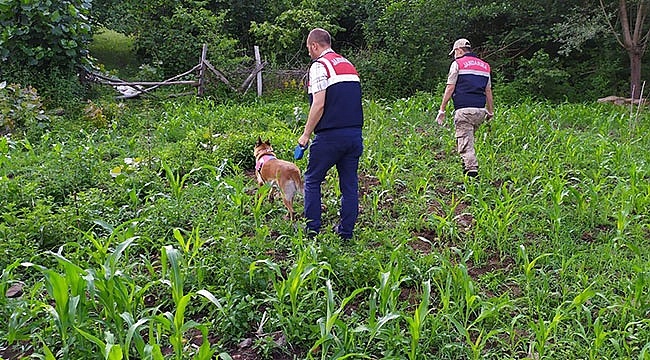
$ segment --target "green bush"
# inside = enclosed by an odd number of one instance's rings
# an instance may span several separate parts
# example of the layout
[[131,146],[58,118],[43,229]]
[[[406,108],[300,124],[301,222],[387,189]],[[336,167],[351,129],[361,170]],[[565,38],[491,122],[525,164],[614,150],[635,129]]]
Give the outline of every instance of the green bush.
[[153,21],[149,23],[149,28],[139,33],[134,42],[136,50],[145,60],[159,67],[163,70],[161,75],[171,76],[190,69],[198,64],[203,43],[208,45],[208,58],[213,65],[223,70],[231,68],[244,59],[237,55],[237,40],[224,35],[223,29],[226,19],[226,13],[215,14],[205,9],[189,9],[181,7],[177,7],[171,16],[162,17],[159,21]]
[[18,84],[9,84],[5,81],[0,83],[0,135],[4,135],[18,131],[22,131],[32,135],[36,135],[42,133],[49,125],[50,119],[44,112],[40,98],[35,88],[29,86],[25,87]]
[[270,51],[271,62],[278,63],[288,63],[295,58],[296,51],[302,50],[301,54],[307,57],[307,52],[304,47],[304,43],[310,30],[316,27],[320,27],[328,30],[332,36],[345,29],[335,25],[330,16],[325,16],[319,11],[312,9],[288,9],[275,18],[272,22],[266,21],[262,23],[251,22],[250,32],[266,53]]
[[42,69],[51,66],[83,63],[87,54],[86,45],[91,39],[91,29],[88,17],[91,4],[91,0],[73,0],[61,1],[39,0],[2,0],[0,6],[0,59],[4,65],[9,64],[16,64],[23,66],[37,67]]
[[419,90],[432,90],[435,86],[436,80],[426,68],[422,66],[412,66],[418,60],[414,59],[408,59],[404,56],[396,55],[380,50],[374,51],[362,51],[352,54],[348,57],[355,65],[360,75],[364,93],[364,97],[375,98],[396,98],[414,94]]
[[68,66],[52,67],[45,71],[40,70],[35,67],[27,67],[16,65],[4,67],[0,76],[9,83],[16,83],[25,86],[29,86],[38,89],[44,108],[52,110],[57,109],[62,109],[69,117],[73,118],[81,113],[82,105],[81,101],[86,97],[89,89],[80,82],[76,71],[73,67]]

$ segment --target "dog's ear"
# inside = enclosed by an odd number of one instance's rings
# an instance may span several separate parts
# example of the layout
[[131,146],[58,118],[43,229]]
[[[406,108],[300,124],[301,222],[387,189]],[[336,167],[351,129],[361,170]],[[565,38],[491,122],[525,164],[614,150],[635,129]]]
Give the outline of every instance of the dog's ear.
[[266,145],[270,146],[271,145],[270,140],[271,139],[267,139],[265,142]]
[[261,136],[260,138],[259,135],[255,146],[257,147],[258,146],[262,144]]

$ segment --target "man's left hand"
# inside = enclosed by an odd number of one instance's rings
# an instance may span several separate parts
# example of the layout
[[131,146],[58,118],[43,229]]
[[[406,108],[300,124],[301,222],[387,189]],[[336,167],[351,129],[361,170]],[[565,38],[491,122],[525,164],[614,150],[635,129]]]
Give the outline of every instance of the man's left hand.
[[443,111],[439,111],[437,116],[436,119],[436,120],[439,125],[443,125],[445,117],[445,112]]
[[305,134],[301,134],[303,135],[298,139],[298,144],[302,146],[302,147],[306,147],[309,142],[309,140],[310,136]]

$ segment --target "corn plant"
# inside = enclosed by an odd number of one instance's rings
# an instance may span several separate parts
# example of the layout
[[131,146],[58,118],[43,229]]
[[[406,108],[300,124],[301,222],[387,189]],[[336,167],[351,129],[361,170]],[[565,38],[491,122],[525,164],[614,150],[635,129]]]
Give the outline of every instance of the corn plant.
[[202,248],[208,241],[202,239],[200,235],[200,226],[196,225],[192,230],[185,238],[179,228],[173,228],[173,236],[177,241],[179,246],[182,251],[188,267],[192,268],[197,260],[197,257],[201,254]]
[[[150,288],[159,284],[159,280],[148,281],[142,286],[138,285],[136,281],[130,274],[130,265],[121,263],[126,249],[134,244],[135,238],[130,238],[116,246],[115,250],[107,256],[104,262],[98,264],[97,268],[88,268],[86,279],[90,293],[96,301],[97,310],[106,320],[106,328],[112,330],[111,335],[116,337],[118,342],[125,351],[125,356],[128,360],[128,346],[130,341],[129,336],[134,336],[127,330],[136,321],[132,319],[142,316],[144,298]],[[143,351],[142,340],[138,332],[135,336],[139,353]]]
[[[378,285],[372,288],[369,300],[369,311],[366,324],[359,325],[353,331],[356,333],[368,333],[368,338],[365,346],[364,351],[369,351],[376,338],[381,334],[388,334],[395,329],[395,321],[402,317],[398,308],[401,285],[410,279],[407,277],[402,277],[402,270],[398,255],[402,257],[401,250],[402,243],[392,253],[387,267],[382,266],[378,275]],[[394,326],[392,329],[387,328],[389,324]]]
[[255,200],[251,210],[255,221],[255,225],[256,229],[263,227],[263,215],[262,209],[263,205],[268,199],[271,194],[274,190],[271,185],[265,184],[257,189]]
[[390,323],[391,325],[393,321],[401,318],[400,313],[390,313],[383,316],[378,316],[377,309],[378,311],[376,290],[371,296],[369,302],[369,311],[367,320],[367,324],[363,324],[356,327],[353,331],[361,333],[366,332],[368,333],[367,338],[368,336],[364,349],[366,352],[371,350],[371,346],[379,335],[385,332],[387,335],[391,330],[385,330],[384,327]]
[[[331,271],[330,265],[324,262],[316,263],[316,250],[311,246],[299,251],[297,261],[285,276],[278,265],[268,259],[258,260],[252,263],[249,268],[249,278],[252,283],[254,273],[263,266],[273,271],[272,276],[270,278],[273,288],[275,294],[270,294],[268,300],[272,302],[274,308],[282,323],[286,326],[292,336],[304,316],[300,311],[304,311],[303,304],[307,298],[304,299],[300,296],[308,296],[321,273],[325,271]],[[285,303],[288,298],[289,306]]]
[[171,189],[172,196],[177,199],[179,199],[186,182],[192,174],[201,170],[205,168],[205,166],[200,167],[191,169],[189,172],[181,176],[180,171],[173,171],[167,163],[163,162],[162,166],[165,171],[165,175],[167,179]]
[[403,276],[403,263],[399,260],[403,255],[402,248],[403,244],[400,244],[391,254],[390,260],[385,267],[380,265],[379,282],[378,286],[376,290],[378,301],[378,307],[379,313],[383,316],[393,313],[398,313],[399,296],[401,292],[401,285],[410,280],[410,276]]
[[411,336],[410,352],[409,350],[408,354],[409,359],[414,360],[417,358],[418,351],[418,346],[425,323],[430,310],[429,304],[431,293],[431,284],[429,280],[423,283],[423,290],[420,303],[415,310],[413,316],[404,316],[408,323],[409,327],[409,333]]
[[429,214],[435,225],[437,235],[448,240],[453,241],[457,239],[458,233],[457,225],[455,219],[455,211],[459,204],[462,202],[463,198],[457,198],[455,194],[452,194],[449,204],[442,198],[436,198],[435,200],[439,205],[442,214],[438,214],[434,211]]
[[48,252],[48,254],[55,257],[63,268],[63,273],[38,265],[27,263],[22,264],[26,266],[32,266],[41,271],[45,278],[45,282],[48,293],[54,300],[54,308],[50,307],[50,313],[54,318],[56,322],[63,340],[70,336],[68,332],[74,324],[84,322],[87,315],[87,304],[85,295],[86,285],[83,276],[86,274],[84,270],[67,259],[60,253]]
[[525,192],[518,188],[514,192],[508,191],[508,186],[505,184],[500,188],[498,193],[488,197],[487,194],[481,194],[473,195],[474,201],[478,204],[476,214],[480,234],[484,234],[483,238],[493,238],[496,243],[496,248],[501,256],[508,253],[507,245],[512,237],[513,226],[518,219],[519,214],[529,209],[531,205],[524,203],[524,196]]
[[557,239],[559,236],[560,230],[562,226],[562,220],[564,217],[564,213],[563,209],[564,199],[568,194],[569,192],[566,188],[566,180],[558,176],[551,178],[548,182],[547,192],[551,200],[551,205],[547,210],[550,222],[552,235]]
[[[31,336],[30,331],[29,324],[34,314],[30,311],[28,303],[20,302],[15,302],[8,298],[6,294],[10,288],[10,284],[14,283],[12,272],[21,265],[20,260],[16,260],[3,269],[0,278],[0,314],[8,319],[4,331],[0,332],[0,337],[10,346],[18,342],[29,340]],[[34,288],[39,289],[36,285]]]
[[75,339],[74,334],[74,327],[85,323],[89,313],[89,304],[85,293],[86,289],[86,285],[83,277],[85,273],[83,269],[69,261],[59,253],[48,252],[48,254],[54,256],[63,268],[63,273],[60,273],[53,269],[50,269],[44,266],[28,262],[22,263],[23,266],[32,267],[40,271],[43,275],[47,292],[53,301],[53,305],[44,302],[41,306],[45,308],[61,338],[62,346],[61,351],[66,355],[69,351],[71,346]]
[[370,208],[371,217],[374,222],[378,222],[382,220],[381,206],[384,202],[386,197],[390,196],[390,192],[387,190],[383,190],[381,191],[375,191],[370,195],[371,209]]
[[[161,258],[163,279],[169,276],[168,281],[171,289],[172,299],[175,306],[174,313],[166,312],[160,316],[155,316],[155,321],[163,325],[166,330],[170,331],[169,340],[173,347],[176,359],[179,360],[183,359],[184,336],[185,332],[192,328],[200,328],[200,325],[194,321],[185,321],[185,314],[189,303],[193,295],[200,295],[215,305],[219,310],[224,311],[219,301],[213,294],[206,290],[200,290],[195,293],[192,292],[185,294],[184,289],[184,276],[181,268],[183,260],[182,255],[178,250],[171,246],[165,246],[162,250]],[[208,350],[200,350],[200,356],[211,356]],[[207,343],[207,337],[204,337],[204,344]]]
[[[312,358],[311,354],[320,348],[321,359],[326,359],[332,345],[338,347],[331,351],[344,356],[337,356],[335,357],[341,359],[350,358],[371,358],[362,353],[349,352],[341,338],[353,334],[347,327],[340,317],[347,304],[354,299],[361,293],[371,289],[370,287],[356,289],[348,296],[341,301],[340,305],[337,306],[334,293],[330,279],[327,279],[325,287],[326,297],[326,313],[325,317],[319,318],[317,321],[320,331],[320,336],[308,352],[310,360]],[[346,345],[354,345],[353,337]]]
[[84,337],[98,346],[102,354],[102,357],[106,360],[122,360],[124,357],[124,352],[120,344],[115,342],[113,334],[109,332],[105,332],[105,341],[81,329],[77,328],[76,330]]
[[534,272],[537,262],[546,257],[553,255],[554,254],[548,253],[541,254],[535,258],[531,262],[529,259],[528,253],[525,246],[522,244],[519,248],[519,257],[523,262],[522,266],[527,283],[528,287],[532,281],[534,277]]
[[236,178],[234,179],[224,179],[222,185],[226,189],[227,193],[227,198],[241,216],[244,214],[246,205],[251,203],[251,196],[247,194],[246,189],[246,185],[242,178]]
[[6,305],[7,300],[6,295],[11,283],[13,283],[12,274],[13,271],[20,266],[20,260],[15,260],[14,262],[5,267],[0,275],[0,305]]
[[[540,313],[536,321],[530,321],[529,324],[530,329],[534,332],[535,338],[529,351],[529,356],[537,356],[540,358],[544,358],[548,349],[549,341],[556,331],[558,326],[563,320],[572,318],[570,310],[575,309],[580,311],[582,305],[595,295],[596,295],[596,292],[590,288],[587,288],[577,295],[576,295],[572,301],[567,301],[560,304],[554,311],[552,319],[545,321]],[[535,349],[535,353],[531,352]]]
[[387,162],[379,162],[376,164],[378,168],[376,175],[381,185],[385,189],[391,189],[395,182],[395,177],[399,169],[400,159],[397,157],[393,157]]

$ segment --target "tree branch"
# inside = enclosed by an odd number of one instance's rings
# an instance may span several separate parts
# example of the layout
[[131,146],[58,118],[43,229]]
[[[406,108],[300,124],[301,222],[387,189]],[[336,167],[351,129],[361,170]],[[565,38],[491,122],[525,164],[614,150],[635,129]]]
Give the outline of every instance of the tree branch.
[[644,36],[642,40],[641,50],[641,55],[642,57],[647,48],[648,42],[650,39],[650,29],[649,29]]
[[638,4],[637,9],[636,19],[634,32],[632,40],[633,40],[633,44],[638,45],[640,44],[640,38],[645,18],[646,9],[644,0]]
[[601,10],[602,8],[603,15],[609,26],[611,32],[614,36],[617,42],[624,48],[625,48],[625,44],[621,41],[619,33],[616,31],[612,23],[611,23],[609,15],[602,0],[600,0]]
[[625,0],[619,0],[619,7],[620,15],[619,13],[621,24],[622,32],[624,40],[624,46],[628,51],[632,51],[633,43],[631,37],[630,29],[630,25],[628,17],[627,9]]

